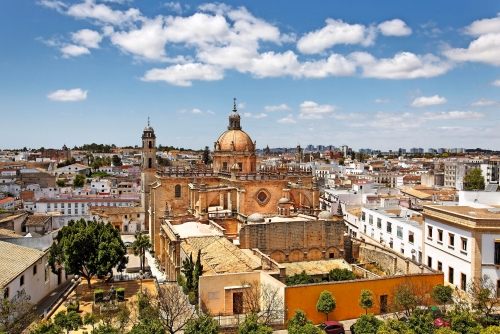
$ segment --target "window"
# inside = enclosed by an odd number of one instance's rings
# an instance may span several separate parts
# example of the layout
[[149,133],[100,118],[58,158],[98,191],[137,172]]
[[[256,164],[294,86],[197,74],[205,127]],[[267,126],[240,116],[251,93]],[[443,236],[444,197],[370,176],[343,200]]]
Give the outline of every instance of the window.
[[454,245],[454,243],[455,235],[451,233],[449,233],[449,246],[453,247]]
[[180,198],[181,196],[181,187],[180,185],[176,185],[175,188],[175,196],[176,198]]
[[454,282],[454,268],[450,267],[449,268],[448,279],[449,283],[453,284]]
[[403,238],[403,231],[402,227],[399,227],[398,225],[397,230],[397,237],[401,239]]
[[465,238],[461,238],[462,248],[461,247],[462,251],[467,251],[467,239]]
[[442,271],[442,262],[438,261],[437,264],[437,269],[438,271]]
[[466,291],[467,286],[467,282],[466,275],[462,273],[461,274],[461,289],[464,291]]
[[404,244],[401,244],[401,253],[404,254]]
[[373,215],[369,215],[369,224],[372,225],[373,225]]
[[438,242],[441,242],[442,244],[443,238],[443,230],[438,230]]
[[4,290],[4,299],[5,299],[9,298],[10,292],[10,288],[8,287],[7,286]]
[[428,226],[428,238],[431,239],[432,239],[432,235],[433,229],[431,226]]
[[428,267],[432,268],[432,257],[428,256],[427,263]]
[[24,276],[23,274],[20,278],[20,286],[23,286],[24,284]]
[[33,275],[36,275],[37,273],[37,267],[36,263],[33,267]]
[[49,280],[50,275],[49,266],[46,266],[45,269],[45,282],[48,282]]
[[366,235],[367,231],[367,227],[368,226],[364,225],[364,232]]
[[380,313],[385,313],[387,312],[388,296],[389,295],[381,295],[380,298]]
[[381,218],[377,218],[377,228],[381,229]]
[[392,233],[392,223],[388,222],[387,223],[387,233],[393,234]]
[[366,218],[365,216],[365,212],[362,212],[362,215],[361,220],[364,222]]
[[414,232],[409,231],[408,237],[408,241],[410,244],[414,244]]
[[223,166],[222,169],[223,171],[227,171],[227,162],[223,162]]
[[496,242],[495,241],[495,246],[494,263],[496,265],[500,265],[500,241]]

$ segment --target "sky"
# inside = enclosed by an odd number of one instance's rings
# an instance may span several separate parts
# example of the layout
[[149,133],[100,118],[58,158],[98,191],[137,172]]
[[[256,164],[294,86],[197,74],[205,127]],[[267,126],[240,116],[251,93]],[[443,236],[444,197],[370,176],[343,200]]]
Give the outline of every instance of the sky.
[[192,1],[174,2],[127,0],[18,0],[2,2],[0,13],[0,107],[1,121],[0,148],[59,148],[65,144],[70,147],[92,142],[122,146],[140,145],[142,132],[149,118],[157,136],[157,144],[196,149],[211,146],[226,129],[235,98],[243,129],[257,142],[257,148],[320,144],[385,150],[403,148],[500,148],[500,1],[455,1],[291,0],[204,2]]

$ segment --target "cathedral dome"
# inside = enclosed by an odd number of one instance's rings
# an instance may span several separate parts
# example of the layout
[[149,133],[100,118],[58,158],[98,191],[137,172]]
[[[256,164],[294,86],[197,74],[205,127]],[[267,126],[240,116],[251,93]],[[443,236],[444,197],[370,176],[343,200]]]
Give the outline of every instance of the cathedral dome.
[[318,214],[318,219],[327,220],[332,220],[333,216],[334,215],[330,212],[326,211],[323,211]]
[[286,198],[281,198],[278,202],[278,204],[286,204],[290,203],[290,200]]
[[149,125],[145,127],[144,130],[145,131],[154,131],[152,127]]
[[264,216],[258,213],[254,213],[250,215],[249,215],[247,219],[247,222],[250,223],[260,223],[264,222]]
[[234,129],[235,130],[227,130],[221,135],[217,141],[220,145],[216,150],[227,151],[253,151],[255,148],[250,136],[243,131]]

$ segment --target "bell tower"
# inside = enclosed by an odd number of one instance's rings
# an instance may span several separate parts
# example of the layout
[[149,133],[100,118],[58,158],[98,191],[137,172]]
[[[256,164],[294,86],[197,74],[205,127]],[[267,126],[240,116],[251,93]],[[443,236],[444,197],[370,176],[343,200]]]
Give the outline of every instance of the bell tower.
[[[151,201],[151,184],[157,179],[155,178],[157,165],[156,158],[156,137],[154,133],[154,129],[150,126],[149,116],[148,119],[148,124],[144,129],[142,137],[141,162],[141,204],[145,211],[145,226],[147,226],[151,234],[152,232],[150,215]],[[149,236],[153,239],[153,234]]]
[[156,169],[157,166],[156,161],[156,137],[154,133],[154,129],[150,125],[149,116],[148,118],[148,125],[144,129],[142,137],[142,155],[141,168],[142,170],[149,169]]

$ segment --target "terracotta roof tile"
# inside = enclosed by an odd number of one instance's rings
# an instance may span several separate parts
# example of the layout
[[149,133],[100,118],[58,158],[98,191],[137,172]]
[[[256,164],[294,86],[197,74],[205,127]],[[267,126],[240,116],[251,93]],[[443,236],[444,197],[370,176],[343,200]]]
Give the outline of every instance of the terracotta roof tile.
[[6,242],[0,241],[0,272],[2,273],[0,276],[0,287],[2,289],[14,279],[24,272],[28,268],[44,256],[44,252],[34,249]]

